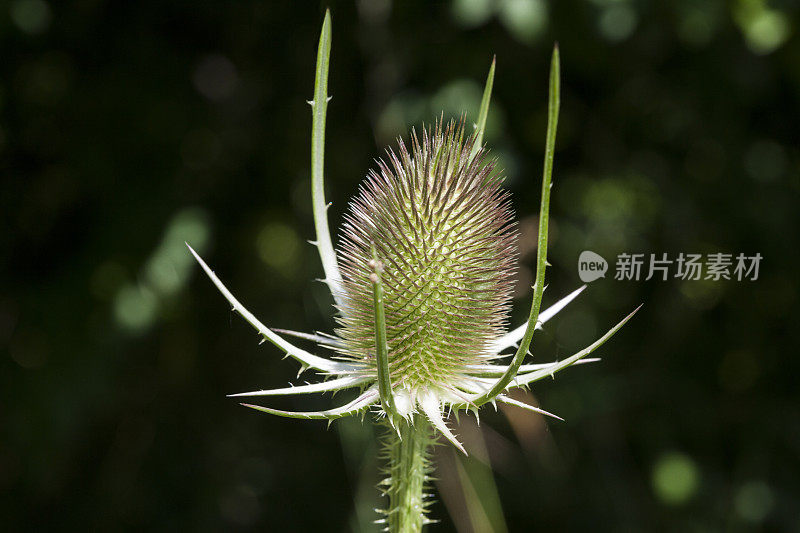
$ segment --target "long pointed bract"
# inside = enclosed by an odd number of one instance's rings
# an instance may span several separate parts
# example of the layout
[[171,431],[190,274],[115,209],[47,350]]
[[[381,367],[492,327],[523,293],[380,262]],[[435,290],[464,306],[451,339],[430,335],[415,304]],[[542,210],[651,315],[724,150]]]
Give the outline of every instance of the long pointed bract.
[[470,157],[474,157],[477,152],[481,149],[484,135],[493,86],[496,61],[496,57],[493,58],[487,78],[480,107],[478,119],[476,123],[476,133],[475,140]]
[[641,307],[640,305],[604,335],[592,344],[566,359],[548,368],[525,374],[521,374],[516,376],[511,385],[514,386],[526,385],[533,382],[552,375],[561,370],[570,366],[594,351],[611,338],[626,322],[632,318]]
[[328,334],[312,333],[307,333],[277,328],[271,328],[273,331],[298,338],[315,342],[320,345],[330,348],[340,348],[344,346],[343,342],[338,338]]
[[[469,367],[470,375],[479,376],[492,376],[496,377],[502,375],[505,371],[507,367],[504,365],[473,365]],[[559,364],[559,361],[553,361],[555,362],[521,365],[517,373],[523,373],[552,368]],[[601,361],[601,358],[586,358],[575,362],[578,365]]]
[[496,397],[500,401],[507,404],[512,405],[528,410],[547,416],[563,421],[564,419],[554,414],[537,407],[531,405],[524,402],[519,401],[509,397],[502,394]]
[[303,365],[325,372],[338,374],[351,372],[355,370],[354,365],[333,361],[314,355],[291,344],[273,332],[262,323],[238,301],[196,252],[187,243],[187,247],[214,284],[231,305],[233,310],[237,312],[266,339]]
[[349,376],[318,383],[273,389],[262,390],[228,395],[228,397],[263,396],[286,395],[308,394],[320,392],[336,391],[357,386],[370,381],[372,378],[366,376],[362,377]]
[[332,243],[329,229],[324,189],[324,169],[325,129],[328,98],[327,89],[331,40],[331,12],[327,9],[319,40],[315,79],[314,98],[311,102],[312,110],[311,169],[313,214],[316,232],[315,244],[318,249],[325,275],[325,282],[328,286],[338,307],[342,310],[342,290],[341,277]]
[[560,101],[560,70],[558,45],[553,50],[550,75],[550,84],[548,110],[548,118],[539,221],[539,228],[537,258],[537,266],[533,300],[527,326],[519,347],[507,371],[497,381],[490,391],[476,399],[475,404],[479,406],[494,399],[499,393],[503,391],[515,376],[528,350],[537,323],[544,286],[545,270],[547,259],[548,227],[550,190],[554,151]]
[[423,412],[434,427],[446,438],[463,453],[468,455],[462,445],[448,427],[443,419],[439,399],[433,394],[429,392],[420,398],[419,405]]
[[374,388],[370,388],[353,401],[341,407],[323,411],[301,412],[295,412],[279,410],[266,407],[243,403],[242,406],[248,407],[266,413],[289,418],[332,420],[354,415],[360,413],[378,400],[378,391]]

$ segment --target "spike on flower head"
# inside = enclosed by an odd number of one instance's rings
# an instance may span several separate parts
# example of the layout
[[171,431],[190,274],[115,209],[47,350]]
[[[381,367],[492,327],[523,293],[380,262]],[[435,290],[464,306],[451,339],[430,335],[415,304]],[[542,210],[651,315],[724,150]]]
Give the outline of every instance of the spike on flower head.
[[343,278],[343,288],[339,335],[343,340],[342,354],[357,363],[375,367],[376,340],[371,283],[373,246],[382,269],[390,377],[395,390],[407,390],[414,398],[427,389],[449,397],[459,394],[455,386],[465,378],[472,365],[485,364],[495,356],[491,345],[502,335],[511,300],[517,257],[517,234],[508,192],[501,188],[503,177],[481,148],[471,157],[475,136],[465,137],[463,123],[450,122],[445,127],[439,121],[432,130],[423,128],[421,141],[415,133],[411,136],[410,149],[399,139],[397,151],[387,150],[388,162],[378,160],[378,169],[370,172],[357,197],[351,202],[339,248],[339,262]]

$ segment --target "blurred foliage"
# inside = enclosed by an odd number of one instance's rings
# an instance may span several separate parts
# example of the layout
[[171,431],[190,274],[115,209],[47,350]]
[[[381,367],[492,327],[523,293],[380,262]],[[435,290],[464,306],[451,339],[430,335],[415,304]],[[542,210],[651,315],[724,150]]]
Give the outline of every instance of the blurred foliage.
[[[326,169],[334,228],[373,160],[397,136],[440,115],[474,117],[492,53],[499,62],[486,139],[505,168],[521,222],[523,256],[515,323],[526,313],[545,124],[547,60],[554,39],[562,46],[563,98],[555,176],[549,302],[579,285],[575,262],[585,248],[612,259],[617,253],[741,252],[764,255],[760,278],[755,282],[598,281],[534,340],[539,361],[562,357],[599,335],[641,301],[645,308],[600,354],[604,362],[574,369],[534,388],[535,401],[566,418],[561,424],[509,410],[483,415],[473,458],[459,463],[442,448],[436,531],[470,530],[469,514],[510,531],[797,531],[800,526],[800,416],[797,391],[800,157],[797,128],[800,118],[800,6],[795,0],[591,0],[461,0],[434,2],[332,1],[334,28]],[[292,368],[235,316],[190,261],[182,241],[191,241],[249,307],[269,325],[307,331],[334,327],[316,253],[310,245],[309,111],[316,40],[324,6],[311,2],[137,2],[14,0],[0,4],[0,273],[0,518],[3,530],[344,531],[370,528],[377,475],[371,425],[289,421],[246,412],[224,394],[280,385],[295,377]],[[274,400],[284,408],[320,408],[319,399]],[[491,492],[481,501],[491,463],[503,516]],[[484,513],[460,513],[476,497]],[[473,431],[462,417],[461,435]]]

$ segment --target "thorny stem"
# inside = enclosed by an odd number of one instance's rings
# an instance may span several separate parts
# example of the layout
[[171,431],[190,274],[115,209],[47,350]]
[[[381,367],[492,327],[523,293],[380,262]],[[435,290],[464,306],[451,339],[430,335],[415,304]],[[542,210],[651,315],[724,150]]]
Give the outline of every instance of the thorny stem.
[[399,425],[399,434],[390,429],[388,435],[389,477],[385,482],[388,486],[385,492],[389,497],[389,507],[386,518],[387,529],[391,533],[419,533],[428,521],[425,516],[424,489],[430,467],[429,449],[432,444],[431,429],[426,419],[420,415],[414,415],[411,424],[402,419]]

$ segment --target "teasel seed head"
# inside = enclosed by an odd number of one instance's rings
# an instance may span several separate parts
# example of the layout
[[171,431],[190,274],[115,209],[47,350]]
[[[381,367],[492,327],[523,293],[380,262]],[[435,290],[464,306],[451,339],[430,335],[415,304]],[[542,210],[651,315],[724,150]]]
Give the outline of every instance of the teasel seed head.
[[[523,365],[534,333],[584,291],[582,286],[540,313],[545,281],[550,193],[560,97],[560,67],[558,46],[554,48],[551,62],[546,136],[533,297],[526,323],[503,332],[509,309],[517,256],[517,237],[508,193],[501,188],[503,177],[481,145],[493,82],[494,61],[489,73],[474,136],[466,136],[464,122],[437,122],[432,129],[422,129],[422,139],[412,132],[409,149],[403,141],[367,177],[349,208],[338,253],[334,250],[328,226],[324,187],[324,140],[331,29],[330,14],[326,13],[319,42],[312,114],[312,201],[318,249],[325,277],[339,311],[336,335],[268,328],[238,300],[196,252],[189,250],[234,310],[256,329],[260,336],[300,363],[300,373],[311,368],[325,380],[302,385],[237,393],[234,397],[263,397],[312,394],[359,388],[358,396],[343,405],[320,411],[288,411],[246,403],[247,407],[278,416],[330,421],[371,411],[385,418],[403,442],[402,432],[415,428],[410,435],[426,435],[425,420],[462,452],[467,452],[445,422],[450,412],[469,409],[477,415],[482,404],[501,402],[550,416],[556,416],[506,395],[511,388],[524,387],[578,363],[597,361],[586,357],[608,341],[636,312],[629,314],[591,345],[559,361]],[[317,343],[320,348],[338,351],[338,357],[321,357],[287,341],[282,334]]]
[[343,341],[340,353],[372,375],[376,375],[376,338],[372,286],[379,272],[383,284],[390,379],[401,411],[407,411],[428,394],[446,401],[463,400],[462,382],[469,379],[469,368],[497,357],[492,345],[503,333],[510,306],[517,260],[517,233],[509,193],[502,188],[503,176],[481,147],[473,154],[475,135],[465,137],[464,122],[451,121],[445,126],[438,120],[433,129],[423,129],[421,138],[412,132],[409,148],[401,138],[396,151],[387,149],[387,161],[377,160],[377,169],[370,172],[346,214],[338,255],[343,281],[338,334]]

